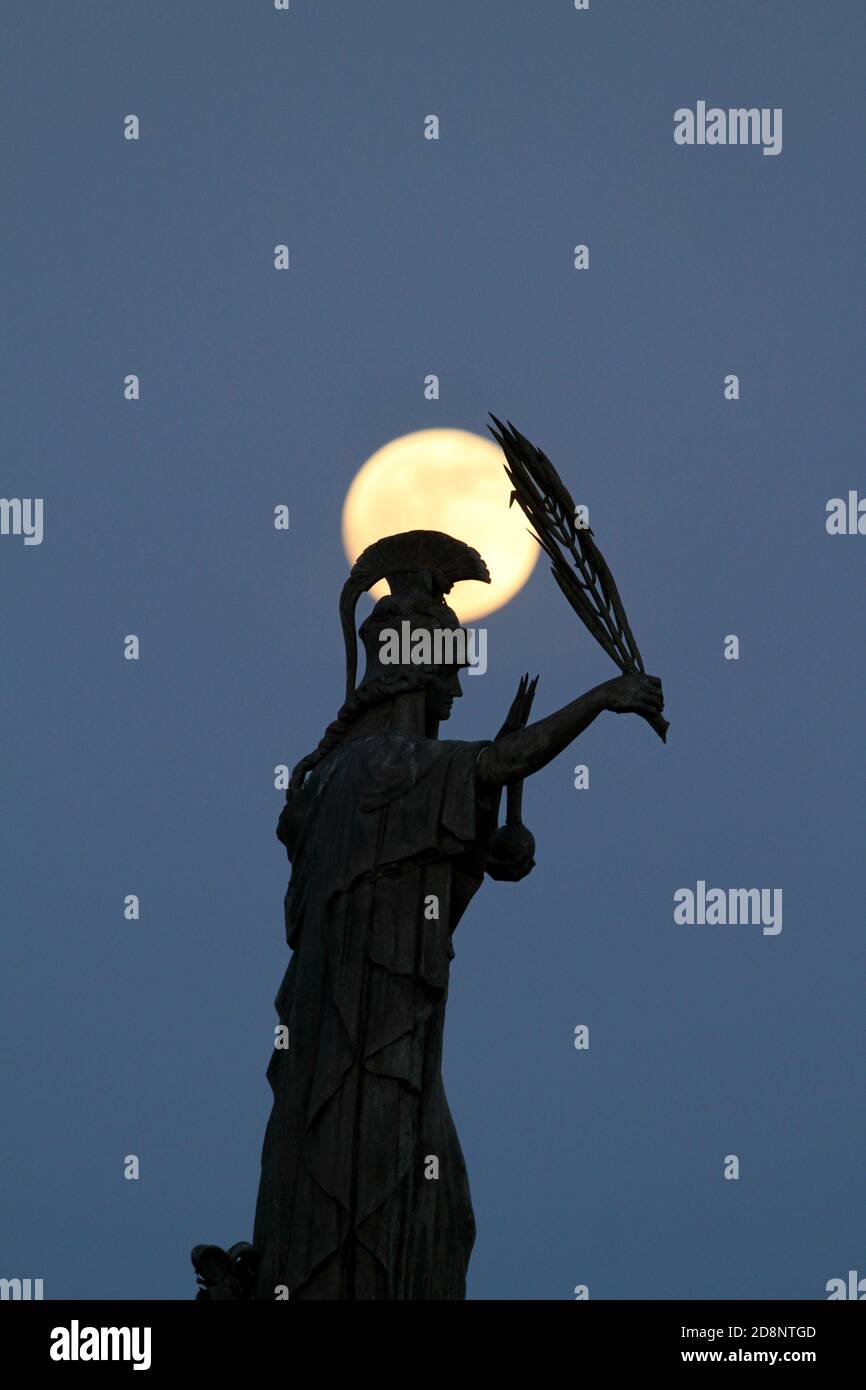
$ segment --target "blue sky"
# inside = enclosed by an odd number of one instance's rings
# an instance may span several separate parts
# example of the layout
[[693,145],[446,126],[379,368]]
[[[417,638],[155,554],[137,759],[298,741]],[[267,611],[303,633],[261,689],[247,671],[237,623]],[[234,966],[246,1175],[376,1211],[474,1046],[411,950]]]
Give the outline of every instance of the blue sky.
[[[2,1275],[44,1278],[46,1298],[191,1298],[190,1246],[249,1238],[269,1095],[265,1075],[285,954],[274,769],[311,749],[342,700],[341,501],[361,462],[391,437],[430,425],[483,431],[489,409],[544,447],[582,502],[616,576],[649,671],[664,678],[671,731],[665,748],[640,720],[606,717],[526,787],[524,814],[538,841],[537,870],[519,885],[485,883],[458,931],[446,1036],[445,1084],[467,1160],[479,1233],[468,1286],[470,1299],[568,1299],[584,1283],[593,1298],[822,1298],[827,1281],[866,1261],[863,1173],[863,537],[826,535],[826,501],[866,485],[853,426],[862,398],[860,185],[863,9],[858,4],[708,3],[457,3],[247,3],[9,5],[1,105],[5,215],[4,496],[44,498],[44,543],[0,536],[4,602],[3,1042]],[[488,674],[465,682],[448,737],[491,737],[524,670],[541,673],[535,711],[542,715],[614,673],[539,564],[523,592],[488,620]],[[673,112],[698,103],[784,109],[784,150],[676,146]],[[673,893],[697,884],[784,889],[784,930],[675,925]],[[141,896],[141,921],[123,920],[125,894]],[[140,375],[141,400],[123,401],[123,377]],[[141,660],[123,661],[125,634],[140,635]],[[273,246],[290,246],[291,271],[273,270]],[[273,531],[276,504],[290,505],[291,530]],[[590,270],[572,269],[575,244],[590,246]],[[575,763],[590,766],[590,790],[573,789]],[[142,120],[138,143],[121,135],[128,112]],[[423,140],[426,114],[439,114],[440,141]],[[740,1156],[740,1180],[723,1180],[725,1155]],[[122,1178],[128,1153],[140,1156],[140,1181]],[[725,635],[739,635],[740,660],[723,659]],[[590,1026],[590,1050],[573,1049],[576,1025]],[[440,400],[424,400],[423,380],[439,374]],[[739,375],[740,400],[724,400],[723,379]]]

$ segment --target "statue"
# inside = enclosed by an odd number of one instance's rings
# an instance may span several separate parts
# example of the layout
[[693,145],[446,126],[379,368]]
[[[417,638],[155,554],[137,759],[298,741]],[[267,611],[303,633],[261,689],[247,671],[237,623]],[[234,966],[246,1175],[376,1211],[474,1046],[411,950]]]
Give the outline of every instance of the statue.
[[[275,1048],[267,1071],[274,1102],[264,1142],[253,1247],[196,1247],[194,1258],[204,1298],[363,1300],[463,1300],[475,1228],[466,1169],[441,1078],[442,1041],[454,931],[486,873],[516,882],[533,868],[534,840],[519,818],[522,780],[550,762],[604,711],[640,714],[657,726],[663,705],[660,680],[633,669],[592,689],[546,718],[527,723],[536,684],[525,677],[497,736],[475,742],[441,739],[438,732],[461,693],[462,628],[445,600],[455,582],[490,579],[484,560],[466,543],[435,531],[413,531],[380,539],[358,557],[339,602],[347,664],[346,699],[315,750],[295,766],[277,831],[292,866],[285,907],[286,935],[293,953],[275,1004],[287,1046]],[[384,578],[390,589],[359,628],[367,663],[356,688],[357,645],[354,613],[359,595]],[[391,634],[406,630],[414,636],[410,660],[384,660]],[[502,788],[508,788],[507,824],[498,826]]]

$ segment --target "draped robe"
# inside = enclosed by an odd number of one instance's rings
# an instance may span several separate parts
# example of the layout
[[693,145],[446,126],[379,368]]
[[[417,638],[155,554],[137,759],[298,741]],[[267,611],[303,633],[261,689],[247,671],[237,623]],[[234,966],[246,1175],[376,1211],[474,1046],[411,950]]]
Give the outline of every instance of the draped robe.
[[441,1074],[442,1041],[453,931],[483,877],[485,860],[496,828],[499,796],[477,780],[477,758],[487,742],[443,741],[390,732],[346,739],[308,774],[303,789],[289,801],[278,828],[293,866],[285,903],[287,939],[294,952],[275,1003],[280,1021],[288,1030],[288,1048],[275,1048],[267,1071],[274,1101],[263,1148],[254,1242],[261,1258],[255,1297],[272,1300],[283,1289],[294,1299],[462,1299],[475,1228],[464,1161],[445,1096]]

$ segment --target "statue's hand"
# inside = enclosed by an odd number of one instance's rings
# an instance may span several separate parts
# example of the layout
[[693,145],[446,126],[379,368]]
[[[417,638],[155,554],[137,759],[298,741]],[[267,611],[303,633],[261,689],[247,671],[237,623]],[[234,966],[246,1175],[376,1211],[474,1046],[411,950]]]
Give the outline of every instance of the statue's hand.
[[649,719],[660,714],[664,706],[664,701],[661,682],[659,678],[635,672],[625,674],[606,682],[603,688],[606,709],[619,714],[635,713]]

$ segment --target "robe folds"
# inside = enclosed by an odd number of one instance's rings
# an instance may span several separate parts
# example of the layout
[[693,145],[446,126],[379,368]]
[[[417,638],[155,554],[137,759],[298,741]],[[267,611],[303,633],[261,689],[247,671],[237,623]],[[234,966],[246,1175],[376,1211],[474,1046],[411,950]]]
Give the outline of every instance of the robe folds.
[[442,741],[390,732],[347,739],[309,773],[302,790],[289,801],[278,828],[293,866],[285,903],[287,939],[294,952],[275,1003],[280,1021],[288,1030],[288,1048],[275,1049],[267,1072],[274,1101],[264,1143],[254,1242],[261,1258],[255,1297],[313,1299],[462,1299],[475,1228],[464,1160],[446,1100],[441,1075],[442,1041],[453,931],[480,882],[497,821],[499,795],[477,781],[477,758],[487,742]]

